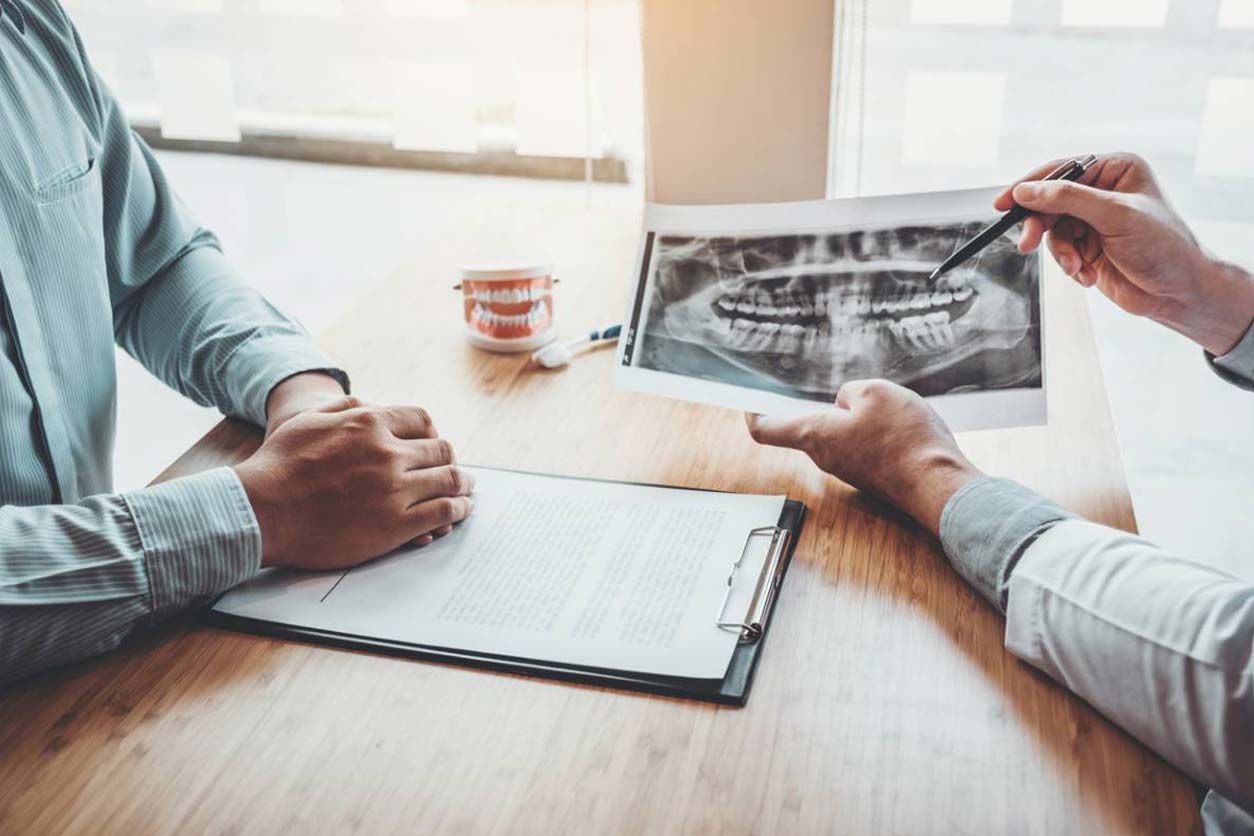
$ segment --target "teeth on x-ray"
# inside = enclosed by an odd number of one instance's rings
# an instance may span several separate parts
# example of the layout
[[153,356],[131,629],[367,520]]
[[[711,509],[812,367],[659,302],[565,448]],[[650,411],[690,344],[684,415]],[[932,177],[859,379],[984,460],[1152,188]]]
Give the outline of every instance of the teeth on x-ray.
[[1034,304],[1039,279],[1035,259],[1021,255],[1008,237],[996,242],[979,257],[931,286],[926,280],[932,269],[980,227],[977,223],[799,235],[682,237],[661,235],[641,355],[643,367],[827,400],[846,380],[885,377],[927,394],[1040,385],[1039,311]]

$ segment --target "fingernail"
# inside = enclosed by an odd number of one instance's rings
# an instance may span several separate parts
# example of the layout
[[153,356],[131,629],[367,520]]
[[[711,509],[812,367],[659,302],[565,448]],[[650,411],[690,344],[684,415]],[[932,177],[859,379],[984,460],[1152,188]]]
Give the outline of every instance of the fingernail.
[[1065,273],[1070,277],[1074,277],[1079,270],[1078,260],[1073,256],[1068,255],[1061,258],[1061,265]]

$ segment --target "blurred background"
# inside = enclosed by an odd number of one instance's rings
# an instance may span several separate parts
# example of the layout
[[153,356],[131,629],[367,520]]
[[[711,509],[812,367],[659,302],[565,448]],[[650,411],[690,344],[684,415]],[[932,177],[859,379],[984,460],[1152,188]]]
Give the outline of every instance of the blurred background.
[[[558,203],[595,210],[606,203],[850,196],[1001,184],[1054,157],[1127,148],[1151,159],[1173,200],[1207,246],[1250,267],[1254,259],[1254,0],[643,0],[66,0],[98,71],[123,102],[135,128],[155,147],[183,198],[220,237],[248,278],[316,334],[404,259],[406,233],[451,205]],[[1132,320],[1092,293],[1093,320],[1138,519],[1149,537],[1251,576],[1232,556],[1254,539],[1254,517],[1247,508],[1254,463],[1254,398],[1214,379],[1194,346],[1150,323]],[[123,489],[143,484],[212,425],[216,416],[178,399],[123,356],[116,482]]]

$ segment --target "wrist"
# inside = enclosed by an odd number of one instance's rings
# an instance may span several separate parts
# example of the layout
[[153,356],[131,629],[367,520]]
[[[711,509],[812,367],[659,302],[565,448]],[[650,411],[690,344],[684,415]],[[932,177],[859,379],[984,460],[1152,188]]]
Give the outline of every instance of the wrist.
[[1197,288],[1193,298],[1179,302],[1176,311],[1164,317],[1164,323],[1190,339],[1215,356],[1227,354],[1241,339],[1254,321],[1254,276],[1239,266],[1219,259],[1207,253],[1196,284]]
[[255,467],[250,460],[233,467],[247,497],[257,523],[262,543],[261,564],[263,568],[278,565],[286,548],[285,544],[284,517],[278,498],[262,468]]
[[940,520],[943,511],[950,498],[968,483],[984,476],[982,472],[956,450],[944,449],[924,451],[910,467],[902,482],[906,488],[899,499],[894,499],[894,503],[935,536],[939,536]]
[[344,397],[346,393],[340,382],[330,375],[319,371],[299,373],[283,380],[272,389],[266,403],[267,429],[272,430],[288,419],[301,412],[313,409]]

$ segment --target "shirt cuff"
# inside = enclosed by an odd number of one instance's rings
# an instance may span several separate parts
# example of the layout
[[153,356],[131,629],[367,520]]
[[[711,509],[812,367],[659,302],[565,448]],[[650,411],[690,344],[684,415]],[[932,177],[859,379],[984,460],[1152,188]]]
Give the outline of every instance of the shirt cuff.
[[304,372],[319,372],[327,374],[337,380],[346,393],[350,393],[351,383],[346,373],[338,367],[306,337],[286,334],[254,337],[235,350],[227,365],[226,376],[232,395],[232,400],[237,406],[237,417],[242,417],[263,428],[266,424],[266,404],[272,390],[285,379]]
[[1217,357],[1209,352],[1205,352],[1205,356],[1212,369],[1223,379],[1243,389],[1254,390],[1254,324],[1252,324],[1237,345],[1222,357]]
[[940,540],[947,557],[961,576],[1002,613],[1006,612],[1006,590],[1009,577],[1022,554],[1035,540],[1055,523],[1075,516],[1023,486],[1008,479],[982,478],[967,484],[953,495],[943,509],[940,522]]
[[196,600],[212,597],[252,577],[260,568],[262,545],[260,530],[246,493],[234,470],[224,467],[123,494],[140,537],[149,584],[154,620],[183,608]]

